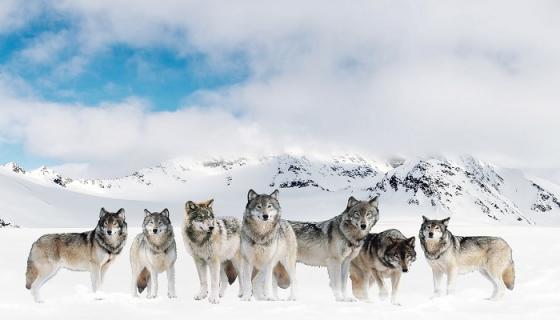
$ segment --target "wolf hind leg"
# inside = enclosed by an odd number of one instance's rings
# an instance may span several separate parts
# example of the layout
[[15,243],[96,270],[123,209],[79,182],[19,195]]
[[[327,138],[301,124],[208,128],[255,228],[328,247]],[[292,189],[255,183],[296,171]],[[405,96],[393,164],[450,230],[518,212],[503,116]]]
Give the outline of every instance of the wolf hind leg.
[[485,273],[486,277],[492,282],[494,289],[492,295],[487,299],[490,300],[498,300],[502,298],[505,292],[505,284],[503,281],[501,272],[497,272],[494,270],[489,270],[485,271]]
[[37,276],[34,282],[31,284],[30,289],[35,302],[40,303],[44,302],[40,294],[40,290],[42,286],[58,272],[59,268],[50,264],[47,264],[37,268]]

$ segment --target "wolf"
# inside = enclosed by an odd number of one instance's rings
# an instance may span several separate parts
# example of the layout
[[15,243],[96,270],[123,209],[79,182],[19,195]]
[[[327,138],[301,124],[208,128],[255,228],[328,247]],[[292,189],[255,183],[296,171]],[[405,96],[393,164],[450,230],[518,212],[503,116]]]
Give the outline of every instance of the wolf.
[[[241,299],[245,301],[250,300],[253,293],[258,300],[278,300],[277,288],[280,280],[290,285],[290,291],[289,300],[296,300],[296,276],[297,242],[296,236],[290,224],[286,221],[281,219],[281,209],[278,197],[280,192],[276,190],[270,194],[259,194],[251,189],[248,193],[246,206],[241,227],[241,243],[240,250],[242,258],[242,267],[239,279],[243,282]],[[254,269],[258,270],[253,286],[252,281]],[[278,268],[283,272],[277,273]],[[274,291],[271,296],[271,289]]]
[[455,236],[448,230],[449,217],[442,220],[432,220],[422,215],[423,221],[419,233],[420,244],[433,273],[434,295],[438,296],[442,294],[441,285],[444,273],[447,278],[447,294],[453,294],[455,287],[455,282],[457,275],[474,271],[478,271],[492,283],[494,288],[490,300],[497,300],[503,297],[506,287],[512,291],[514,287],[515,277],[514,262],[512,256],[512,250],[508,243],[501,238],[484,236],[469,237]]
[[130,249],[130,260],[132,272],[132,293],[135,298],[147,287],[147,298],[151,299],[157,297],[158,287],[158,274],[165,271],[167,275],[168,285],[168,298],[176,298],[175,287],[175,270],[174,265],[176,261],[177,257],[176,243],[174,237],[174,231],[169,216],[169,210],[165,209],[160,212],[151,212],[145,208],[144,213],[145,214],[142,225],[142,233],[138,234],[135,238]]
[[359,255],[351,262],[350,275],[353,293],[356,298],[365,301],[369,301],[368,288],[375,281],[379,288],[379,294],[381,298],[385,298],[388,294],[385,284],[384,278],[390,278],[392,287],[391,296],[391,304],[400,305],[398,298],[399,285],[402,273],[408,272],[412,263],[416,260],[415,243],[415,237],[407,238],[399,231],[395,229],[391,229],[378,233],[371,233],[367,235]]
[[200,292],[194,297],[197,301],[208,297],[207,270],[210,269],[210,294],[207,301],[214,304],[219,303],[219,297],[223,296],[228,285],[234,282],[241,264],[240,245],[240,236],[241,222],[235,217],[215,217],[212,206],[215,200],[211,199],[206,201],[196,203],[192,201],[188,201],[185,206],[185,214],[182,232],[185,247],[195,262],[200,282]]
[[62,268],[78,271],[89,271],[91,275],[92,288],[94,293],[101,289],[106,271],[120,253],[125,245],[127,237],[127,224],[125,220],[125,210],[121,208],[115,213],[109,212],[101,208],[97,225],[94,230],[80,233],[45,234],[32,244],[27,262],[26,277],[26,288],[30,290],[35,302],[42,302],[39,289]]
[[379,218],[378,197],[365,201],[360,201],[351,196],[348,200],[345,210],[339,215],[329,220],[321,222],[307,222],[289,221],[296,235],[298,252],[296,261],[312,266],[327,266],[332,291],[337,301],[357,301],[346,293],[346,289],[351,261],[359,254],[365,239],[371,229],[377,222]]

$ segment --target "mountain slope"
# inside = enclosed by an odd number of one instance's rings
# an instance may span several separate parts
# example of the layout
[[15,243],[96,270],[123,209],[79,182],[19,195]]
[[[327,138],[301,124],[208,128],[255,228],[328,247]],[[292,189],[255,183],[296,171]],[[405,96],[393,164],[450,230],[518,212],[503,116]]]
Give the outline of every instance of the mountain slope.
[[353,195],[362,198],[380,195],[382,211],[389,216],[450,215],[466,221],[514,223],[519,224],[560,224],[560,197],[551,190],[551,182],[534,181],[520,170],[495,167],[468,156],[418,158],[387,162],[351,155],[322,157],[308,156],[278,155],[258,158],[243,158],[228,160],[193,161],[186,159],[174,159],[157,166],[140,170],[128,176],[114,179],[73,179],[62,176],[44,167],[31,171],[26,171],[13,163],[0,167],[0,194],[6,201],[0,205],[3,213],[0,217],[17,224],[38,225],[45,223],[39,212],[51,212],[50,216],[62,216],[70,222],[84,220],[77,217],[78,207],[95,212],[102,205],[126,206],[139,209],[143,206],[167,206],[175,209],[177,216],[180,217],[184,201],[214,197],[221,213],[241,215],[247,189],[252,188],[263,192],[277,188],[281,189],[287,217],[295,219],[326,219],[338,213],[332,211],[332,207],[343,209],[346,197]]

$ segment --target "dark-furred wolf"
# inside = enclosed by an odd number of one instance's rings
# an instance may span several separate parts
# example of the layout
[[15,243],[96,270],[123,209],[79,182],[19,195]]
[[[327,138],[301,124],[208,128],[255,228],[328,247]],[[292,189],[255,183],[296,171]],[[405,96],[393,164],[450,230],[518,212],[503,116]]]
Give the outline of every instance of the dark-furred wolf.
[[506,287],[513,291],[515,279],[514,263],[512,257],[512,249],[503,238],[483,236],[469,237],[455,236],[448,230],[449,218],[441,220],[432,220],[424,216],[419,233],[420,242],[428,262],[433,271],[434,293],[437,297],[442,294],[441,285],[444,273],[447,277],[447,294],[453,293],[457,275],[474,271],[478,271],[493,283],[494,291],[489,299],[493,300],[500,299],[504,294]]
[[[282,279],[291,285],[290,290],[289,300],[296,300],[296,273],[297,245],[296,235],[288,222],[281,219],[281,209],[278,199],[279,190],[275,190],[272,194],[258,194],[251,189],[248,193],[248,201],[245,209],[241,231],[241,246],[240,250],[242,258],[241,278],[242,282],[242,300],[250,300],[252,295],[261,300],[278,300],[277,287]],[[284,276],[277,276],[277,270],[281,264]],[[254,270],[258,270],[253,286],[251,282]],[[271,296],[271,289],[274,290]]]
[[332,291],[337,301],[357,301],[347,294],[346,289],[351,261],[358,255],[362,247],[364,240],[371,229],[379,219],[378,202],[378,197],[367,201],[360,201],[351,196],[344,211],[339,215],[329,220],[321,222],[302,222],[290,221],[297,238],[297,246],[298,250],[297,261],[312,266],[327,266]]
[[195,262],[200,282],[200,291],[194,298],[198,300],[208,297],[207,270],[210,270],[210,293],[208,300],[212,303],[219,303],[219,297],[223,296],[227,286],[235,281],[241,262],[240,251],[240,234],[241,224],[237,218],[231,217],[215,217],[212,207],[214,200],[210,200],[196,203],[192,201],[188,201],[185,206],[185,214],[182,232],[185,247]]
[[144,211],[145,215],[142,225],[142,232],[135,237],[130,250],[130,260],[132,272],[132,293],[135,297],[147,287],[147,299],[156,298],[158,291],[158,274],[164,272],[167,274],[168,286],[168,298],[176,298],[175,287],[175,270],[174,266],[177,256],[176,243],[174,237],[173,227],[169,218],[169,212],[167,208],[160,212],[151,212],[146,209]]
[[91,275],[92,288],[95,293],[101,288],[107,269],[121,252],[125,244],[127,236],[127,225],[125,221],[125,210],[121,208],[115,213],[108,212],[102,207],[97,225],[94,230],[81,233],[44,234],[32,245],[27,262],[26,279],[26,288],[30,290],[36,302],[41,302],[40,289],[47,281],[57,273],[60,268],[64,268],[76,271],[89,271]]
[[395,229],[391,229],[378,233],[373,233],[369,234],[364,241],[364,244],[360,253],[351,263],[350,276],[352,283],[352,288],[354,296],[359,299],[365,301],[369,301],[368,289],[373,282],[377,282],[380,297],[385,298],[388,294],[385,284],[385,278],[390,278],[392,287],[391,296],[391,303],[399,305],[398,297],[401,275],[408,272],[412,263],[416,260],[415,243],[415,237],[407,238],[399,231]]

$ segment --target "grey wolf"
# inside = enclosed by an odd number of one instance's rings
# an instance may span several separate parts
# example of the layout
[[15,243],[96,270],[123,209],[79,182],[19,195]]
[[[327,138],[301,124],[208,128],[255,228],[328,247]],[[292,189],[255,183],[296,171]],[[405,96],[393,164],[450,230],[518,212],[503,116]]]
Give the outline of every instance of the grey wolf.
[[391,297],[391,303],[399,305],[398,296],[400,280],[402,273],[408,272],[412,263],[416,260],[415,243],[415,237],[407,238],[399,231],[395,229],[391,229],[378,233],[372,233],[367,235],[360,253],[351,263],[350,276],[352,283],[352,288],[354,296],[359,299],[365,301],[369,301],[368,289],[374,281],[378,284],[380,298],[384,298],[388,295],[384,279],[390,277],[392,286]]
[[365,239],[371,229],[377,222],[379,217],[378,202],[378,197],[367,201],[360,201],[351,196],[344,211],[339,215],[329,220],[321,222],[303,222],[289,221],[297,237],[298,248],[297,261],[312,266],[327,266],[332,291],[337,301],[357,301],[347,294],[346,289],[351,261],[359,254]]
[[144,211],[145,215],[142,225],[142,232],[135,237],[130,250],[130,260],[132,272],[132,293],[134,297],[138,296],[138,292],[142,293],[147,286],[147,298],[156,298],[158,290],[158,274],[166,271],[168,282],[168,298],[175,298],[175,272],[174,265],[177,258],[176,245],[173,229],[169,216],[169,212],[167,208],[160,212],[151,212],[146,209]]
[[[279,191],[276,190],[270,194],[257,194],[252,188],[248,193],[248,197],[241,228],[241,242],[242,270],[240,279],[243,283],[242,288],[242,300],[250,300],[253,293],[258,300],[278,300],[277,287],[280,281],[289,282],[290,288],[289,300],[296,300],[296,275],[297,241],[295,233],[289,223],[281,218],[281,207],[278,199]],[[258,271],[253,285],[251,281],[254,269]],[[278,274],[277,269],[284,271]],[[275,290],[271,296],[271,289]]]
[[182,231],[183,239],[187,250],[195,262],[200,282],[200,291],[194,298],[198,300],[205,299],[208,295],[208,282],[207,270],[210,269],[210,295],[207,300],[212,303],[219,303],[219,297],[223,296],[228,285],[234,282],[241,264],[240,247],[240,234],[241,224],[238,219],[231,217],[225,217],[219,218],[215,217],[212,206],[215,200],[211,199],[207,201],[196,203],[192,201],[188,201],[185,206],[184,225]]
[[453,294],[455,287],[455,282],[457,275],[474,271],[478,271],[494,285],[494,291],[489,299],[496,300],[503,297],[506,287],[510,290],[514,289],[515,274],[511,248],[503,238],[483,236],[470,237],[454,236],[448,229],[450,218],[439,220],[431,220],[424,216],[419,233],[419,239],[427,260],[433,272],[434,293],[437,297],[442,294],[441,284],[444,274],[447,278],[447,294]]
[[108,268],[121,252],[125,244],[127,236],[127,225],[125,219],[125,210],[121,209],[114,213],[109,212],[101,207],[98,223],[94,230],[81,233],[45,234],[32,244],[27,262],[26,277],[26,288],[31,290],[31,294],[36,302],[42,302],[40,295],[40,288],[62,268],[78,271],[89,271],[91,275],[92,288],[94,293],[101,289],[105,274]]

